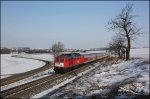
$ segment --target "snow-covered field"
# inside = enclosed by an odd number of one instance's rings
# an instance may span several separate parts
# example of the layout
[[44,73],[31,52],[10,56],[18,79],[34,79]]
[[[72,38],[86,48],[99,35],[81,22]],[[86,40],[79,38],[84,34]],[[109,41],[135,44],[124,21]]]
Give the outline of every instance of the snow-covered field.
[[12,54],[1,54],[1,78],[4,78],[12,75],[13,74],[20,73],[28,71],[41,67],[45,65],[45,63],[41,61],[29,59],[25,59],[21,58],[12,57],[11,58]]
[[[1,54],[1,79],[7,77],[11,76],[12,74],[21,73],[28,71],[44,66],[45,64],[44,62],[36,60],[32,60],[35,59],[39,59],[43,60],[52,61],[50,62],[54,61],[53,56],[50,54],[27,54],[24,53],[20,54]],[[34,58],[32,59],[26,59],[22,58],[10,57],[14,55],[17,55],[23,57],[30,58]]]
[[100,51],[86,51],[86,53],[106,53],[106,50],[102,50]]
[[[118,89],[118,91],[115,95],[114,97],[117,98],[130,98],[135,96],[133,95],[149,95],[150,91],[149,93],[149,48],[143,49],[132,49],[131,52],[131,57],[142,57],[140,58],[136,58],[129,61],[123,61],[121,60],[117,63],[119,64],[106,64],[105,62],[99,63],[99,65],[94,69],[74,82],[69,81],[67,81],[71,83],[60,89],[54,94],[48,94],[46,96],[44,92],[36,96],[46,98],[55,98],[59,99],[66,98],[91,98],[95,96],[97,97],[109,96],[109,94],[112,94],[113,89]],[[60,85],[60,83],[59,85],[55,86],[55,88],[58,87],[59,89]],[[49,89],[49,93],[50,92],[53,90],[51,89]],[[62,86],[64,83],[65,82],[62,82]],[[47,93],[48,93],[48,91],[46,92]],[[129,93],[131,94],[126,94]]]
[[28,58],[39,59],[49,61],[54,61],[53,55],[49,54],[20,54],[19,56],[25,57]]
[[106,53],[106,50],[103,50],[99,51],[91,51],[81,52],[79,53],[84,55],[85,54],[98,53]]
[[149,59],[149,54],[150,56],[149,52],[149,48],[143,48],[139,49],[131,49],[131,57],[135,57],[140,58],[138,57],[142,58]]

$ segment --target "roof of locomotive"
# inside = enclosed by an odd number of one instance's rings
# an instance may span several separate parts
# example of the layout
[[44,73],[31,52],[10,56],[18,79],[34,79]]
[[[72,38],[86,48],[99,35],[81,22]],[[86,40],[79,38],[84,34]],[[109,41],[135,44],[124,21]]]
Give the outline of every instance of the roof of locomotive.
[[57,57],[62,57],[69,58],[78,57],[82,55],[79,53],[64,53],[60,55]]

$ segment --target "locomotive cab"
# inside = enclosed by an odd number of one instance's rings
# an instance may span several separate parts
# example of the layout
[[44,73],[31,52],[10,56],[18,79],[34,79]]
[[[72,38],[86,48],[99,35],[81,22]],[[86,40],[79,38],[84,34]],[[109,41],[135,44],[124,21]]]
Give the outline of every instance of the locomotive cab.
[[64,58],[62,57],[56,57],[55,60],[54,65],[57,67],[64,67]]
[[77,65],[82,64],[84,62],[84,58],[81,54],[77,53],[65,53],[67,54],[63,54],[56,57],[55,56],[54,67],[55,72],[60,73],[62,73],[70,71],[77,67]]

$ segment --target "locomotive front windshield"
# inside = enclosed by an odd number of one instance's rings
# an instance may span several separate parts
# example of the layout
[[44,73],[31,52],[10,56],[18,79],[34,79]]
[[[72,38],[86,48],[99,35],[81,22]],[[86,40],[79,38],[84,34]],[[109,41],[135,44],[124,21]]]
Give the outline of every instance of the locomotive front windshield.
[[64,62],[64,58],[60,58],[60,62]]
[[56,57],[55,60],[55,62],[64,62],[64,58],[62,57]]
[[59,62],[59,58],[57,56],[55,59],[55,62]]

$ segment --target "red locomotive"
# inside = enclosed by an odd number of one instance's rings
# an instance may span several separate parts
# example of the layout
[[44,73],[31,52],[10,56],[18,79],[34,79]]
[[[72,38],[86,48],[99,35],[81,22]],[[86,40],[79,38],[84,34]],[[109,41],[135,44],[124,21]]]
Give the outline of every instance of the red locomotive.
[[90,54],[82,55],[78,53],[65,53],[67,54],[62,54],[56,57],[55,56],[54,67],[54,71],[57,73],[64,73],[72,70],[76,68],[80,67],[80,65],[88,62],[93,61],[99,58],[100,55],[98,54]]
[[86,58],[80,54],[78,53],[66,53],[68,54],[63,54],[59,56],[55,57],[54,66],[55,64],[54,68],[55,72],[60,73],[62,73],[70,71],[78,67],[78,65],[79,65],[87,61],[87,58]]

